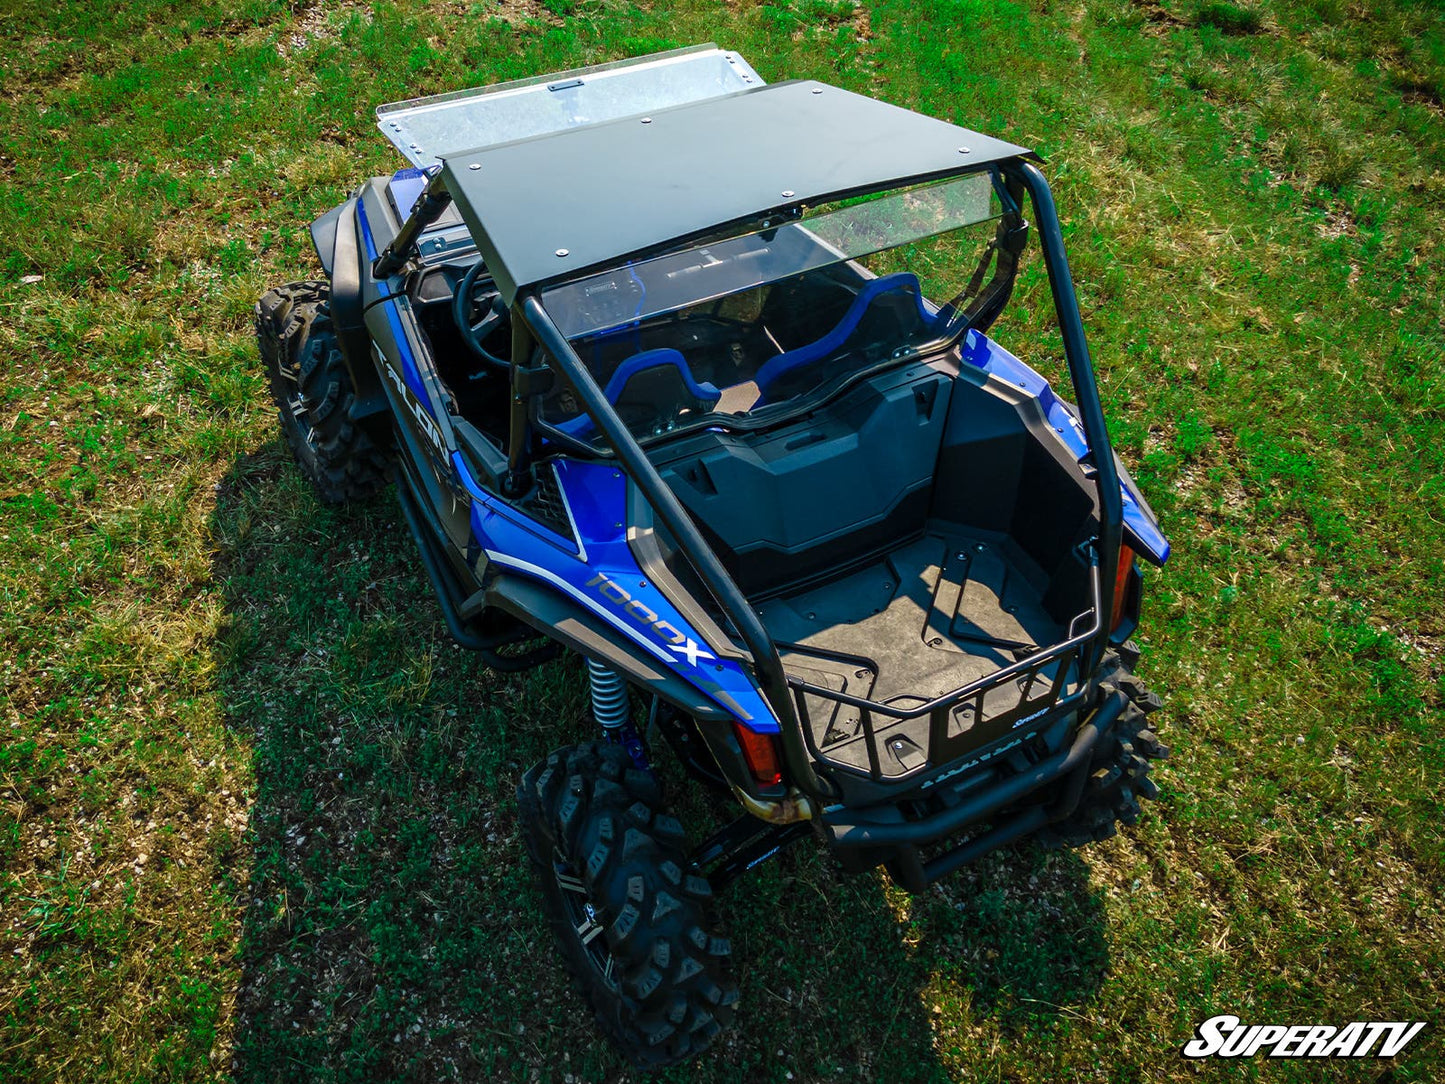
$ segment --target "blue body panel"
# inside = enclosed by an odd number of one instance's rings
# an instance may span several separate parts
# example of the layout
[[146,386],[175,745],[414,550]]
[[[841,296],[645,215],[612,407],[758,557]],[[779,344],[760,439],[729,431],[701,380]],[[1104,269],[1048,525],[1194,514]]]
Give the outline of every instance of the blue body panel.
[[[398,316],[395,301],[384,301],[381,306],[385,311],[391,332],[400,354],[403,379],[428,412],[435,416],[435,409],[421,376],[416,360]],[[356,210],[368,259],[375,262],[378,253],[363,202],[357,199]]]
[[739,661],[722,657],[642,573],[627,541],[627,480],[620,470],[607,464],[564,459],[556,462],[559,485],[578,535],[575,545],[546,530],[475,485],[459,455],[453,458],[473,499],[471,520],[474,537],[490,563],[540,580],[570,597],[642,651],[688,681],[721,708],[757,732],[776,733],[780,728],[770,709]]

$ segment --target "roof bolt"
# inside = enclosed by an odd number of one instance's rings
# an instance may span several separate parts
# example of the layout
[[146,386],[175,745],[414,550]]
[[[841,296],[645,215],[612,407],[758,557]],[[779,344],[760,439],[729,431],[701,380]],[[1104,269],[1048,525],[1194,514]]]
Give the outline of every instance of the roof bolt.
[[652,123],[652,117],[641,117],[641,123],[645,125]]
[[479,163],[471,163],[468,168],[473,171],[478,171],[482,168]]
[[815,95],[821,95],[823,89],[819,88],[815,88],[810,92]]
[[783,190],[781,194],[783,198],[792,198],[795,194],[793,190]]
[[958,148],[958,153],[966,155],[970,153],[970,147],[963,146]]
[[555,255],[560,258],[569,255],[569,250],[565,248],[560,248],[555,251]]

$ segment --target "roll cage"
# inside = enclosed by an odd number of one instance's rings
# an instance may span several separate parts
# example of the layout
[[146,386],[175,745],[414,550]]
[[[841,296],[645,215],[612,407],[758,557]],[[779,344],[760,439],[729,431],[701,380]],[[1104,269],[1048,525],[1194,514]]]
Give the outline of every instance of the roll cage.
[[[477,464],[487,486],[511,498],[531,490],[537,461],[562,453],[590,459],[610,457],[621,466],[717,607],[778,722],[787,779],[821,809],[836,789],[814,769],[828,760],[817,748],[807,724],[806,696],[820,696],[858,708],[868,746],[872,781],[881,784],[873,716],[892,720],[929,716],[930,747],[944,749],[950,711],[970,700],[981,706],[984,694],[1016,679],[1032,688],[1049,665],[1060,675],[1075,661],[1080,675],[1094,674],[1106,651],[1123,527],[1123,500],[1053,198],[1029,151],[866,99],[857,100],[886,110],[873,123],[893,122],[898,114],[923,121],[930,145],[944,128],[957,146],[950,160],[915,140],[904,148],[907,173],[854,162],[842,169],[852,184],[837,185],[836,169],[799,182],[799,190],[778,189],[776,164],[758,163],[753,191],[728,207],[710,209],[704,224],[660,234],[655,222],[631,223],[611,237],[588,237],[577,260],[569,248],[560,248],[549,258],[570,266],[554,272],[535,245],[518,255],[499,223],[515,210],[482,216],[478,177],[493,172],[493,156],[527,151],[548,137],[455,155],[430,172],[427,186],[392,243],[372,262],[373,278],[404,290],[398,275],[410,263],[422,235],[455,200],[505,300],[511,317],[510,402],[504,460],[494,454]],[[1064,640],[924,704],[903,708],[820,688],[786,672],[777,646],[754,609],[546,307],[543,288],[627,259],[640,261],[717,234],[794,216],[805,206],[983,170],[993,171],[1013,202],[997,228],[995,274],[974,305],[969,325],[980,330],[991,324],[1008,299],[1028,226],[1021,212],[1026,198],[1039,237],[1087,451],[1082,463],[1096,490],[1099,530],[1087,560],[1091,567],[1092,612],[1082,628],[1071,625]],[[541,400],[560,380],[566,383],[599,439],[587,442],[541,419]],[[562,134],[575,143],[616,127],[634,141],[641,123],[634,117]],[[755,113],[762,96],[747,90],[680,109],[707,110],[750,99]],[[803,82],[766,88],[792,91],[794,99],[807,104],[817,88]],[[1026,691],[1016,711],[1001,718],[1024,720],[1029,705]],[[779,194],[761,204],[763,185]],[[730,213],[750,199],[754,200],[747,214]],[[716,644],[714,648],[731,654],[735,644]],[[1065,700],[1083,699],[1082,687]],[[638,198],[624,189],[622,202]],[[683,155],[700,153],[689,143]],[[595,204],[586,213],[602,218]]]
[[[950,709],[1018,677],[1035,675],[1046,665],[1077,655],[1082,673],[1094,672],[1106,649],[1108,633],[1102,615],[1111,613],[1123,519],[1120,486],[1052,196],[1043,175],[1030,162],[1019,160],[1001,165],[1004,175],[1022,187],[1033,209],[1079,416],[1089,448],[1088,461],[1098,497],[1100,528],[1093,558],[1094,617],[1087,628],[1072,630],[1068,639],[921,706],[905,710],[816,687],[786,674],[776,646],[748,601],[607,398],[590,371],[552,319],[534,288],[520,291],[513,303],[513,359],[533,357],[533,345],[541,345],[548,370],[569,383],[588,417],[665,528],[741,640],[759,684],[777,718],[789,777],[809,797],[826,800],[830,793],[814,770],[815,754],[802,712],[805,692],[860,707],[864,728],[872,743],[872,715],[897,719],[928,714],[932,734],[942,734]],[[519,486],[531,466],[536,433],[535,408],[519,409],[541,389],[540,371],[514,362],[514,409],[509,443],[511,486]],[[597,455],[599,449],[578,443],[578,454]]]

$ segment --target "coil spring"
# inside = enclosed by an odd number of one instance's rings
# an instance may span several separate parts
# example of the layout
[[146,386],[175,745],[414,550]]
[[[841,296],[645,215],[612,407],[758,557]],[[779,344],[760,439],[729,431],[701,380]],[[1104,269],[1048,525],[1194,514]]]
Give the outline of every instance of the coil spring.
[[606,665],[590,659],[588,663],[592,709],[595,719],[602,727],[611,730],[621,727],[628,722],[630,713],[627,685],[621,675]]

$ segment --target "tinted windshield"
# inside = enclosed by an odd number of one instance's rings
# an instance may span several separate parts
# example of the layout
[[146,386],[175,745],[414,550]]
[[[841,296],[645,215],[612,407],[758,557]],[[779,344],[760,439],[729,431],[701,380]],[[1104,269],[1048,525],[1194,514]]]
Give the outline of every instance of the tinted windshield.
[[[606,271],[546,290],[542,301],[625,421],[640,439],[699,425],[722,425],[782,414],[815,400],[860,372],[931,349],[963,333],[965,301],[979,286],[975,272],[994,232],[986,225],[1001,212],[989,175],[977,175],[837,205],[763,229]],[[543,419],[581,440],[596,437],[593,425],[565,388],[545,403]]]

